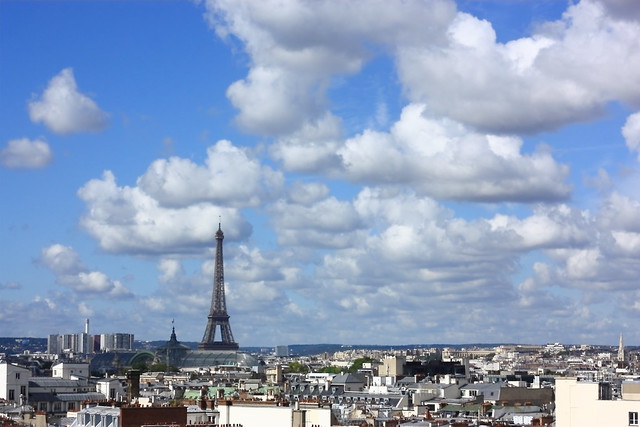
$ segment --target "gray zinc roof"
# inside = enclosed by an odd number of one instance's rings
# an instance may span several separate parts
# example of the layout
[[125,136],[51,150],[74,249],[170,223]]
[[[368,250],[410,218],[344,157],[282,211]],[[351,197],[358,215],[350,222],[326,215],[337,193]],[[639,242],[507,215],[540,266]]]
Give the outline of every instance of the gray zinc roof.
[[346,374],[339,374],[334,377],[332,381],[332,384],[337,384],[358,383],[364,383],[364,380],[354,374],[348,373]]
[[51,393],[36,393],[30,394],[29,398],[31,402],[56,402],[60,401],[73,402],[89,400],[98,401],[107,400],[105,396],[101,393],[95,392],[88,392],[86,393],[59,393],[55,394]]
[[472,384],[466,384],[460,388],[463,389],[476,390],[480,393],[483,393],[485,391],[499,392],[503,384],[501,383],[474,383]]
[[29,386],[32,387],[78,387],[79,385],[77,380],[69,380],[61,378],[45,377],[33,377],[29,379]]
[[63,393],[57,394],[57,398],[61,401],[91,401],[108,400],[104,394],[97,392],[87,392],[85,393]]

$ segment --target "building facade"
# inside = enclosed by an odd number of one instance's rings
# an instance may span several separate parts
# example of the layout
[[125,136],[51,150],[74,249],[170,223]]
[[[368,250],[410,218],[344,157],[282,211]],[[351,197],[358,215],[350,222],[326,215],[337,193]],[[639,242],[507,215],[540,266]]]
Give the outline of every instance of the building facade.
[[28,394],[28,402],[38,411],[46,412],[50,414],[59,415],[80,409],[80,406],[83,401],[105,401],[106,397],[100,393],[95,392],[93,386],[89,385],[86,379],[80,380],[46,377],[31,377],[29,381]]
[[75,334],[52,334],[48,336],[47,350],[48,354],[62,354],[66,353],[81,354],[89,354],[93,352],[93,337],[86,333],[79,333]]
[[614,397],[610,390],[611,384],[601,382],[579,381],[575,378],[556,378],[556,427],[638,426],[640,411],[640,382],[634,381],[626,381],[621,383],[621,396]]
[[56,378],[71,379],[79,379],[83,378],[86,379],[90,376],[88,363],[76,363],[60,362],[52,365],[52,377]]
[[31,378],[31,371],[28,369],[8,363],[3,361],[4,362],[0,362],[0,398],[10,402],[19,403],[22,395],[25,399],[28,394],[29,379]]
[[113,351],[132,351],[134,348],[134,334],[124,333],[109,333],[105,334],[100,334],[100,351],[108,352]]

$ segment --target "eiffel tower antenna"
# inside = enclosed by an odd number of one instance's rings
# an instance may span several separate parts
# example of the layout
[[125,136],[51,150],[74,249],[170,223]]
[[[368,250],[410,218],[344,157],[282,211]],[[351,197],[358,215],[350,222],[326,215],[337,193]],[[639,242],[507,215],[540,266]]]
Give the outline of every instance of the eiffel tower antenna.
[[[224,235],[221,229],[221,222],[215,235],[216,243],[214,282],[211,306],[206,329],[202,340],[198,347],[199,350],[238,350],[239,346],[234,340],[229,322],[229,317],[226,307],[224,281],[223,254],[223,243]],[[215,341],[216,329],[220,328],[220,341]]]

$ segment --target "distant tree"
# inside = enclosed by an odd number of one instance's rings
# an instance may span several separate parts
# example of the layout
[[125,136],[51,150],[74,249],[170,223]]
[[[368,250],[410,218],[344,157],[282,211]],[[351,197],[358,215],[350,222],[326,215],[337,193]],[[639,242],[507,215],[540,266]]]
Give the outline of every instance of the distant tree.
[[156,363],[149,366],[148,369],[151,372],[178,372],[178,371],[177,367],[170,365],[165,364],[167,363]]
[[359,369],[362,369],[363,364],[366,363],[372,362],[375,360],[374,359],[367,357],[363,357],[355,360],[348,370],[348,372],[352,373],[356,373]]
[[342,368],[333,366],[326,366],[317,371],[321,373],[339,374],[342,372]]
[[137,361],[132,364],[132,369],[140,370],[142,372],[147,372],[148,370],[148,365],[143,361]]
[[309,367],[299,362],[293,361],[294,362],[289,362],[288,366],[289,368],[289,372],[294,373],[308,373],[309,371]]

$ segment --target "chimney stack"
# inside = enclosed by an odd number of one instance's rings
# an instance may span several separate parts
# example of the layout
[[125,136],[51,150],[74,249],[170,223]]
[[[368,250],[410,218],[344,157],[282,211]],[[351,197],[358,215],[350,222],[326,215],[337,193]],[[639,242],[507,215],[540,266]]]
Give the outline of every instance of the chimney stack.
[[128,399],[129,403],[140,396],[140,381],[141,371],[133,369],[127,372],[128,388]]

